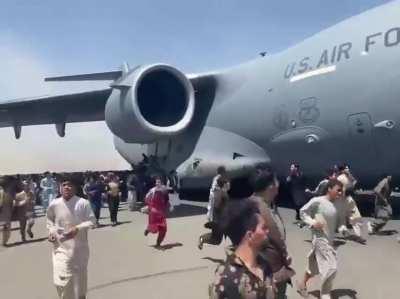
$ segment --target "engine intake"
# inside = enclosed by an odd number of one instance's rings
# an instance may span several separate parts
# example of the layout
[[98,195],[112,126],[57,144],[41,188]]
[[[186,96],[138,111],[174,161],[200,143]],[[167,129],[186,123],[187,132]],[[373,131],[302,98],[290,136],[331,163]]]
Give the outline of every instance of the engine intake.
[[193,116],[195,103],[194,102],[194,92],[192,84],[182,72],[168,65],[157,64],[148,66],[140,67],[123,79],[124,84],[127,88],[115,88],[106,104],[105,115],[106,122],[112,132],[127,143],[151,143],[159,139],[179,134],[188,127]]

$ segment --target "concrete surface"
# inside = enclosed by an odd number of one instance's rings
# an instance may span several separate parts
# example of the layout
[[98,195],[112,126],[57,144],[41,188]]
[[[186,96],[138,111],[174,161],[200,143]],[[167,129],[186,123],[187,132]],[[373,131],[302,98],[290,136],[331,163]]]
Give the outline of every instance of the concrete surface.
[[[192,203],[184,201],[172,214],[168,222],[168,232],[165,242],[166,250],[158,250],[150,246],[155,243],[155,235],[143,236],[147,216],[138,212],[129,212],[123,203],[119,216],[120,226],[110,227],[107,209],[102,209],[104,227],[90,231],[90,244],[91,254],[89,266],[89,288],[88,299],[152,298],[197,299],[208,298],[208,284],[212,279],[214,270],[219,260],[224,258],[224,246],[229,245],[227,241],[218,247],[204,245],[203,251],[197,250],[197,240],[199,235],[207,230],[203,228],[205,217],[205,203]],[[368,242],[366,246],[350,241],[338,248],[339,270],[334,287],[334,298],[387,299],[400,297],[400,247],[395,234],[367,236]],[[24,244],[20,243],[19,231],[14,229],[9,248],[0,247],[0,286],[1,298],[24,298],[39,299],[56,298],[56,292],[52,283],[51,246],[45,239],[47,235],[44,216],[36,219],[34,240]],[[300,278],[306,264],[306,255],[310,247],[310,235],[307,229],[300,229],[292,224],[294,210],[281,209],[282,216],[286,222],[288,239],[288,247],[294,261],[293,265],[298,274],[296,278]],[[385,230],[400,230],[400,220],[389,222]],[[309,288],[313,292],[310,298],[317,298],[318,280]],[[299,298],[294,289],[288,287],[288,298]],[[18,226],[15,222],[13,228]]]

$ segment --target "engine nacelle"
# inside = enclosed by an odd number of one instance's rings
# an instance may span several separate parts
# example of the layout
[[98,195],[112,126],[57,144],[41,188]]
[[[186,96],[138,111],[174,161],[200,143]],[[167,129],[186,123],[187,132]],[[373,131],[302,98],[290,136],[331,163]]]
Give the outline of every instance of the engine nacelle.
[[127,143],[150,143],[161,139],[179,134],[187,128],[191,121],[193,116],[195,105],[194,89],[191,83],[184,74],[175,68],[168,65],[160,64],[145,66],[140,67],[122,79],[124,84],[118,87],[118,82],[115,83],[115,87],[107,102],[105,110],[105,119],[108,126],[113,133]]

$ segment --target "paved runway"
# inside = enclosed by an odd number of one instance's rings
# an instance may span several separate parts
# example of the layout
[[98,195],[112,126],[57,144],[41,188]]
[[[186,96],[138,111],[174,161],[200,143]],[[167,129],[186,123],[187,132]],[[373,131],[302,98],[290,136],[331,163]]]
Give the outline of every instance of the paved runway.
[[[155,242],[155,235],[144,237],[143,232],[146,222],[146,215],[126,210],[126,205],[122,206],[119,217],[122,224],[116,227],[109,226],[109,218],[102,219],[104,227],[90,231],[90,242],[91,256],[89,266],[89,299],[149,298],[198,299],[208,298],[208,285],[213,276],[213,272],[218,262],[224,258],[223,246],[215,247],[206,245],[202,251],[197,249],[197,239],[200,234],[206,231],[203,227],[205,209],[203,203],[192,205],[188,201],[176,208],[168,222],[168,233],[165,241],[166,249],[161,251],[151,247]],[[400,245],[396,240],[396,235],[368,236],[367,246],[349,241],[338,248],[339,271],[335,284],[334,298],[388,299],[400,297]],[[36,239],[26,244],[21,244],[18,230],[13,231],[10,248],[0,248],[0,286],[1,298],[17,299],[22,298],[39,299],[56,298],[56,294],[52,281],[50,251],[52,246],[47,242],[44,216],[37,219],[34,229]],[[282,208],[281,212],[287,225],[288,247],[294,261],[293,265],[300,277],[305,265],[305,258],[310,246],[310,233],[305,229],[299,229],[291,223],[295,212]],[[386,230],[400,230],[400,220],[389,222]],[[300,298],[290,286],[288,292],[288,298]],[[103,216],[108,216],[107,209],[102,209]],[[317,282],[310,290],[318,290]],[[316,298],[317,292],[313,292],[312,298]]]

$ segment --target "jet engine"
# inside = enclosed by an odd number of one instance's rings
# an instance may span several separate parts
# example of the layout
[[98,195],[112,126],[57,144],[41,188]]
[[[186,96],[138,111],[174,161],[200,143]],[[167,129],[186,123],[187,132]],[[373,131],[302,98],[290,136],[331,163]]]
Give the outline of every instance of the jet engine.
[[169,137],[177,135],[184,131],[189,125],[193,117],[195,105],[194,90],[192,84],[184,74],[175,68],[168,65],[160,64],[143,66],[139,67],[127,74],[119,81],[112,83],[113,90],[106,104],[105,111],[105,119],[108,126],[113,133],[127,143],[137,143],[146,144]]

